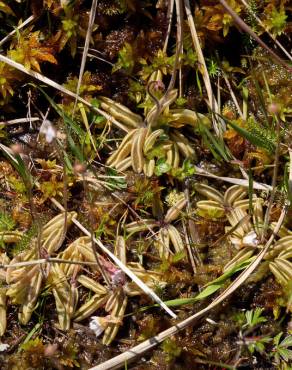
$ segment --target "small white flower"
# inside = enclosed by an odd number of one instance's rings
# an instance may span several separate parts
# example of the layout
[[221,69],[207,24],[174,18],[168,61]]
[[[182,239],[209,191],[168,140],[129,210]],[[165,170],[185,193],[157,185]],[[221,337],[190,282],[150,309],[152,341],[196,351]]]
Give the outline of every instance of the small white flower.
[[96,337],[99,337],[104,331],[108,326],[110,324],[116,324],[121,325],[122,322],[120,318],[114,317],[110,316],[112,315],[108,315],[104,317],[102,317],[92,316],[89,324],[89,328],[95,332]]
[[257,247],[257,246],[259,243],[258,237],[255,231],[252,231],[250,232],[244,236],[242,242],[243,240],[243,245],[249,247]]
[[107,319],[103,317],[98,317],[94,316],[90,318],[92,319],[91,320],[89,324],[89,328],[95,333],[96,337],[98,337],[103,333],[106,328],[108,324],[108,320]]
[[0,343],[0,352],[6,351],[10,346],[8,345],[10,344]]
[[41,127],[40,128],[39,133],[45,136],[45,139],[47,143],[51,143],[56,137],[57,133],[56,130],[52,124],[51,121],[45,119],[42,123]]

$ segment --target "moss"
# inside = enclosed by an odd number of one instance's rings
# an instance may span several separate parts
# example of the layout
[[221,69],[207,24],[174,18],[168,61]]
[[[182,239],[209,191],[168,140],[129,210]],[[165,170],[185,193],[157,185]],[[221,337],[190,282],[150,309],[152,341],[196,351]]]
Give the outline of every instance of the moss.
[[[7,317],[7,328],[1,340],[11,346],[0,354],[0,369],[46,368],[50,369],[89,368],[106,360],[159,333],[175,323],[119,271],[105,252],[115,253],[164,300],[185,299],[199,295],[212,281],[221,277],[231,259],[248,250],[249,256],[259,254],[280,217],[283,207],[291,197],[289,181],[290,152],[291,78],[288,69],[278,63],[245,32],[240,33],[230,13],[217,0],[190,1],[191,12],[210,78],[211,87],[219,107],[210,103],[210,88],[205,86],[204,66],[193,39],[184,7],[179,21],[174,9],[169,35],[169,0],[101,0],[97,3],[85,66],[78,94],[85,101],[82,106],[75,104],[75,97],[15,69],[4,61],[0,61],[0,134],[1,142],[0,175],[0,232],[23,232],[20,242],[1,245],[1,264],[18,262],[19,254],[32,261],[28,252],[34,244],[41,226],[60,210],[56,200],[69,212],[76,211],[78,221],[104,245],[103,251],[95,244],[84,247],[84,233],[75,224],[58,234],[58,251],[48,253],[48,245],[53,242],[55,235],[37,249],[37,257],[72,259],[75,263],[45,264],[39,275],[38,264],[0,269],[1,331]],[[170,338],[128,367],[134,369],[203,369],[236,366],[236,358],[240,361],[239,368],[285,368],[281,343],[288,335],[291,306],[291,288],[288,279],[292,256],[274,245],[291,234],[291,210],[287,211],[284,224],[264,259],[241,287],[185,330]],[[1,54],[22,64],[27,70],[36,71],[76,94],[92,2],[80,0],[70,1],[28,1],[0,1],[0,27]],[[291,10],[286,0],[249,1],[250,11],[239,0],[229,0],[228,4],[276,54],[284,56],[257,21],[256,16],[287,50],[291,49],[289,34]],[[103,318],[115,341],[107,347],[90,331],[88,318],[75,323],[75,311],[97,299],[98,289],[111,294],[118,291],[128,298],[124,317],[118,317],[120,297],[99,304],[89,315]],[[218,200],[218,191],[222,194],[247,173],[249,189],[244,201],[230,204],[224,199],[204,212],[204,196],[195,191],[198,183],[212,186],[204,193]],[[171,307],[181,321],[205,307],[237,279],[241,271],[232,271],[223,283],[217,280],[217,292],[194,303]],[[268,208],[271,192],[251,190],[252,183],[272,184],[276,147],[280,141],[275,194],[272,206]],[[20,324],[19,307],[12,304],[33,296],[37,296],[23,308],[34,312],[26,326]],[[47,119],[54,131],[52,142],[40,134]],[[34,18],[7,39],[4,38],[32,13]],[[270,211],[267,231],[263,237],[260,233],[266,209]],[[232,218],[235,208],[241,216],[246,212],[248,221],[238,224]],[[253,325],[247,325],[247,316],[253,318],[258,311],[264,319]],[[63,333],[58,326],[58,320],[70,322],[70,329]],[[29,193],[22,180],[23,174],[29,174],[31,181]],[[96,288],[81,287],[82,275]],[[256,196],[264,209],[256,208],[250,200]],[[184,197],[182,209],[174,209]],[[249,227],[248,238],[241,231]],[[182,26],[182,40],[177,39]],[[250,246],[250,239],[260,241]],[[99,265],[94,264],[96,251]],[[19,293],[16,287],[25,286]]]

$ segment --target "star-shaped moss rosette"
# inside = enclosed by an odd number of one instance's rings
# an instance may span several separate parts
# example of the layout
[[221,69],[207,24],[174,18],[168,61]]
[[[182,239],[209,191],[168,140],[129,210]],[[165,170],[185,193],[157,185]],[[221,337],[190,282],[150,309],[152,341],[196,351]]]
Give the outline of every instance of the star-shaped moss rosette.
[[[128,282],[124,273],[110,262],[100,259],[104,272],[108,277],[108,285],[101,284],[94,279],[84,274],[79,275],[76,281],[95,294],[76,310],[74,317],[74,321],[79,322],[93,315],[98,309],[102,308],[108,313],[103,316],[94,317],[95,325],[99,325],[98,334],[104,333],[102,341],[104,345],[109,345],[115,338],[119,329],[123,322],[124,314],[127,306],[128,298],[131,297],[144,294],[136,284],[132,282]],[[166,284],[160,280],[160,274],[153,271],[145,270],[141,264],[137,263],[127,263],[126,258],[126,244],[123,237],[118,236],[116,240],[115,255],[150,288],[153,289]],[[96,261],[92,250],[90,237],[84,237],[77,239],[74,243],[76,252],[81,260],[92,263]],[[97,270],[95,266],[93,271]]]
[[[46,256],[49,256],[56,252],[62,245],[66,232],[65,227],[69,227],[73,219],[77,217],[76,212],[68,212],[66,217],[64,213],[62,213],[55,217],[44,226],[41,231],[41,235],[38,248],[38,240],[36,239],[32,242],[30,248],[20,253],[10,261],[11,267],[7,268],[6,281],[9,286],[6,295],[10,298],[12,303],[20,306],[19,311],[19,321],[23,324],[27,324],[35,308],[36,304],[43,282],[46,280],[48,271],[50,271],[50,264],[43,264],[41,268],[39,264],[32,263],[39,257],[38,254],[40,253]],[[13,265],[22,262],[27,262],[27,266],[13,267]]]
[[[226,218],[230,224],[224,229],[228,233],[227,240],[238,252],[224,267],[225,272],[246,260],[255,254],[258,250],[263,248],[263,232],[264,218],[263,213],[264,199],[253,195],[252,200],[252,213],[250,213],[250,200],[245,198],[248,193],[247,189],[238,185],[233,186],[227,189],[224,195],[217,190],[207,185],[201,184],[195,185],[196,191],[209,199],[196,202],[197,214],[202,217],[215,219],[222,218]],[[285,286],[292,278],[292,232],[282,226],[278,234],[280,238],[273,243],[265,257],[270,270],[281,285]],[[272,232],[275,225],[272,223],[269,229]]]
[[179,253],[184,252],[185,249],[184,244],[179,231],[172,223],[180,216],[182,211],[186,207],[187,202],[183,194],[179,198],[167,211],[163,219],[158,221],[154,219],[141,219],[141,220],[132,222],[126,225],[125,228],[128,233],[134,234],[134,233],[152,230],[159,229],[155,238],[155,245],[158,250],[160,258],[167,259],[175,253]]

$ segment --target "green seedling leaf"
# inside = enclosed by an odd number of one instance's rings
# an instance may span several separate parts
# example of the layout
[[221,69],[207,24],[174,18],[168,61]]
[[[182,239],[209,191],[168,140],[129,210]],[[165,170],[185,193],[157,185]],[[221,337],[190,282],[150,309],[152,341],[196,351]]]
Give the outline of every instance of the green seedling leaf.
[[248,327],[251,328],[263,322],[266,322],[267,320],[265,317],[261,316],[263,309],[261,308],[255,308],[257,309],[253,310],[246,311],[245,315],[246,319],[246,324],[242,326],[244,327]]
[[163,158],[161,158],[157,160],[155,168],[155,172],[154,170],[156,176],[160,176],[164,173],[167,173],[171,168],[172,167],[168,164],[167,164],[165,159]]
[[182,167],[171,170],[172,177],[173,176],[180,180],[184,180],[187,177],[189,177],[195,174],[196,170],[194,165],[191,163],[190,159],[185,159],[183,163]]

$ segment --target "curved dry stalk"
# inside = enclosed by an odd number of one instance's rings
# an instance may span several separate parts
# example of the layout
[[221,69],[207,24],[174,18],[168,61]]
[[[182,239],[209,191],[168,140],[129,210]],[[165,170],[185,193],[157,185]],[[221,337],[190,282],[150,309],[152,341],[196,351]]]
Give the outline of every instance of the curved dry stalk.
[[[110,283],[109,278],[102,264],[100,263],[98,254],[94,247],[94,230],[93,226],[94,222],[93,221],[91,212],[89,213],[90,223],[90,229],[89,231],[90,235],[90,239],[91,249],[101,274],[102,275],[104,280],[109,287]],[[87,184],[84,177],[84,173],[82,174],[83,180],[83,185],[85,192],[85,199],[87,200],[88,204],[91,204],[90,193],[89,188],[88,190]]]
[[[154,97],[154,100],[156,104],[155,110],[150,119],[147,116],[148,122],[148,126],[150,127],[154,125],[166,104],[169,105],[170,103],[168,102],[170,97],[173,93],[173,89],[175,84],[178,66],[180,57],[183,47],[182,34],[182,30],[183,16],[182,11],[181,0],[175,0],[177,20],[177,29],[176,46],[175,59],[173,67],[172,75],[166,91],[162,97],[159,101]],[[148,91],[149,94],[149,88]]]
[[170,0],[168,6],[168,11],[167,15],[168,21],[168,26],[167,31],[163,48],[163,52],[166,53],[168,45],[169,38],[171,30],[172,22],[173,12],[174,4],[174,0]]
[[127,203],[124,200],[114,193],[112,193],[112,196],[119,200],[119,201],[127,207],[134,216],[138,218],[141,222],[149,231],[152,235],[154,238],[156,235],[151,226],[147,225],[136,211]]
[[0,41],[0,46],[1,46],[7,41],[15,34],[21,29],[31,22],[36,18],[34,17],[36,16],[32,15],[28,18],[12,31],[1,40]]
[[[191,11],[189,0],[184,0],[188,24],[190,29],[191,35],[193,41],[194,47],[198,56],[198,60],[202,68],[202,74],[208,97],[210,109],[215,112],[219,114],[219,108],[217,102],[213,93],[210,79],[206,64],[195,26],[194,20]],[[213,119],[213,123],[214,129],[216,133],[219,137],[222,136],[222,131],[226,131],[226,126],[223,120],[220,120],[220,125],[219,127],[218,122],[214,116]]]
[[38,121],[42,120],[38,117],[32,117],[28,118],[27,117],[23,118],[19,118],[11,120],[5,121],[1,121],[0,123],[0,127],[4,127],[16,124],[16,125],[18,124],[25,123],[29,123]]
[[223,77],[224,79],[227,87],[229,91],[231,97],[234,103],[238,113],[243,120],[244,118],[243,113],[240,107],[237,99],[232,88],[228,78],[225,72],[222,69]]
[[[199,262],[196,255],[194,258],[194,254],[191,247],[190,242],[190,241],[186,225],[187,224],[183,221],[182,220],[183,230],[184,232],[186,249],[188,254],[189,260],[191,264],[193,271],[194,275],[196,274],[197,270],[195,258],[196,256],[196,259],[199,266]],[[197,252],[196,247],[195,245],[193,248],[195,250],[195,254]]]
[[84,45],[81,63],[78,80],[74,105],[72,113],[72,117],[74,117],[74,115],[76,108],[77,102],[79,95],[81,85],[84,71],[86,63],[90,41],[93,29],[97,5],[98,1],[96,0],[92,0],[92,3],[89,18],[87,31]]
[[207,307],[168,329],[125,352],[101,364],[91,368],[88,370],[112,370],[120,368],[124,366],[124,364],[137,358],[145,352],[162,342],[169,337],[175,334],[189,326],[220,303],[230,295],[242,285],[250,275],[257,267],[267,252],[282,224],[287,211],[286,206],[281,210],[282,211],[273,234],[271,236],[263,249],[245,270],[236,278],[232,284],[212,302]]
[[181,0],[175,0],[176,9],[177,17],[177,25],[176,50],[174,66],[173,75],[172,73],[171,79],[168,86],[164,99],[165,101],[167,98],[169,93],[173,90],[176,79],[177,72],[177,68],[179,63],[180,56],[183,49],[183,31],[182,26],[183,20],[182,7]]

